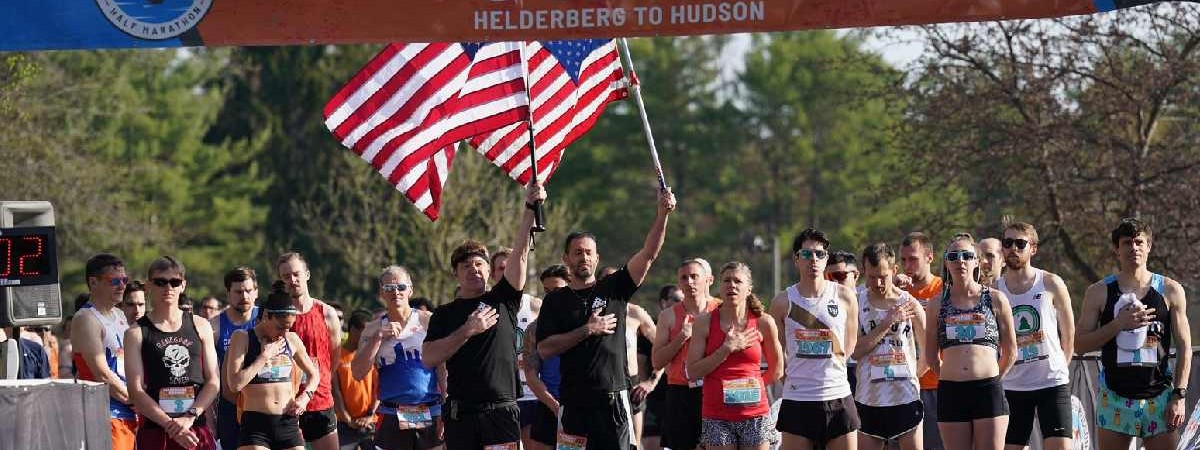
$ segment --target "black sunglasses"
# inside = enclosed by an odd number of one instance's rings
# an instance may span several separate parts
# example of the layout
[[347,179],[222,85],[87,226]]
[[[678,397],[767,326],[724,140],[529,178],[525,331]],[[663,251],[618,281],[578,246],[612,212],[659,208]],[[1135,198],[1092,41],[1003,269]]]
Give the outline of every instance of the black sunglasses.
[[967,250],[957,250],[955,251],[947,251],[944,255],[945,260],[951,262],[964,261],[968,261],[976,259],[976,255],[974,252]]
[[834,281],[838,283],[844,283],[848,277],[852,273],[857,274],[857,271],[834,271],[832,272],[826,272],[826,279],[830,281]]
[[1025,250],[1030,243],[1031,242],[1025,239],[1004,238],[1001,242],[1004,248],[1013,248],[1014,244],[1018,250]]
[[171,287],[178,288],[183,284],[184,280],[180,278],[173,278],[169,279],[163,278],[151,278],[151,283],[158,287],[167,287],[169,284]]

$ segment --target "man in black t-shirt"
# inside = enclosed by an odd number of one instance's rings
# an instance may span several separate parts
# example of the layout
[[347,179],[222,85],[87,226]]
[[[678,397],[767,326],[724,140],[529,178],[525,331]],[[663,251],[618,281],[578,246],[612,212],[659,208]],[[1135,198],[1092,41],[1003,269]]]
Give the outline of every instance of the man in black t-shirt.
[[422,364],[431,368],[446,362],[448,376],[447,390],[449,397],[441,412],[444,424],[444,439],[447,450],[477,450],[482,448],[516,450],[520,441],[519,412],[516,402],[519,391],[516,352],[516,317],[525,281],[530,233],[534,220],[531,205],[547,197],[541,185],[532,184],[526,191],[527,206],[516,235],[503,277],[491,290],[487,290],[490,272],[488,250],[480,242],[469,241],[456,248],[451,256],[451,267],[458,284],[457,298],[450,303],[438,307],[431,317],[421,354]]
[[629,449],[631,444],[631,411],[628,394],[626,335],[626,314],[628,302],[644,279],[663,244],[668,216],[676,206],[674,196],[669,189],[659,193],[657,215],[640,251],[629,260],[625,267],[598,281],[594,272],[599,262],[595,237],[589,233],[575,232],[567,236],[563,260],[572,274],[568,287],[547,294],[538,322],[536,334],[539,355],[544,359],[560,355],[561,397],[559,447],[567,446],[586,449]]

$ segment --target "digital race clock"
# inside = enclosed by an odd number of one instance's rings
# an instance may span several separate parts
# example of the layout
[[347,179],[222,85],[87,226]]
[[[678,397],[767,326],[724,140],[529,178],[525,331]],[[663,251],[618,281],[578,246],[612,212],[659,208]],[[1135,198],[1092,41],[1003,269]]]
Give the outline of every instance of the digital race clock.
[[58,283],[58,268],[56,254],[55,227],[20,227],[14,228],[0,229],[0,286],[34,286]]

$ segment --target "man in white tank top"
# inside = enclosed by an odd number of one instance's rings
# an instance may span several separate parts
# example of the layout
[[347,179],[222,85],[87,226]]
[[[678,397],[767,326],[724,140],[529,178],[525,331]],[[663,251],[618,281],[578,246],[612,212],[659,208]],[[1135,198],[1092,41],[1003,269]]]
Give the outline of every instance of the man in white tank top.
[[1064,282],[1059,276],[1032,266],[1031,259],[1037,252],[1038,235],[1033,225],[1018,222],[1007,225],[1001,242],[1006,270],[994,285],[1007,296],[1012,307],[1018,348],[1016,363],[1003,377],[1004,391],[1010,407],[1010,416],[1005,441],[1005,450],[1020,450],[1028,448],[1035,415],[1038,419],[1046,450],[1066,450],[1071,448],[1072,421],[1069,367],[1070,358],[1073,353],[1074,321],[1070,297]]
[[895,254],[886,243],[876,243],[865,248],[863,252],[866,286],[859,293],[859,336],[852,355],[860,361],[857,390],[855,394],[856,408],[862,422],[858,435],[859,450],[880,450],[889,441],[898,441],[901,450],[921,450],[923,446],[922,422],[924,415],[924,408],[920,398],[918,376],[925,369],[924,362],[916,360],[917,348],[924,345],[925,323],[924,310],[916,299],[893,283],[896,267]]
[[810,450],[823,445],[829,450],[855,450],[859,420],[847,378],[847,359],[856,342],[858,303],[853,289],[825,280],[823,275],[829,254],[829,240],[819,230],[805,229],[793,241],[793,260],[801,281],[774,296],[769,312],[776,322],[786,357],[786,366],[783,384],[783,399],[776,427],[782,434],[781,448],[792,450]]

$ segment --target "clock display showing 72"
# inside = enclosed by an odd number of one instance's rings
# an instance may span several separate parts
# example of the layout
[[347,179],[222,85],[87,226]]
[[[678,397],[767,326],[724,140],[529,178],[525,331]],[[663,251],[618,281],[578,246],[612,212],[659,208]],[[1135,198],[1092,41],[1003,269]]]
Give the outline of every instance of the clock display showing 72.
[[57,252],[54,227],[24,227],[0,229],[0,286],[26,286],[58,283]]

